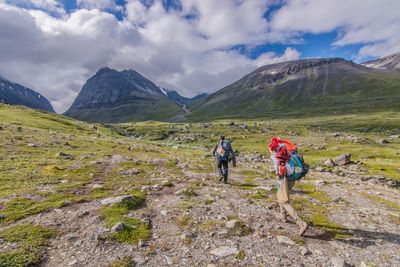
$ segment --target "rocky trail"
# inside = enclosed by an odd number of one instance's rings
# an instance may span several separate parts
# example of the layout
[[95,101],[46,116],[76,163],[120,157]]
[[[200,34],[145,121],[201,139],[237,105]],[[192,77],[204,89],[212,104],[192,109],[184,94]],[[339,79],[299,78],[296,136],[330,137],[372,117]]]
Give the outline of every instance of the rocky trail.
[[[315,219],[303,238],[298,236],[296,223],[282,223],[279,219],[279,208],[275,203],[274,180],[262,178],[263,167],[269,166],[268,160],[247,159],[243,157],[238,161],[238,168],[231,169],[229,184],[220,184],[214,172],[201,172],[191,169],[191,163],[177,160],[177,166],[183,175],[175,176],[162,172],[169,177],[169,183],[165,183],[166,177],[152,177],[153,185],[144,185],[140,188],[147,193],[145,205],[127,215],[151,223],[151,237],[147,240],[140,240],[137,246],[121,243],[105,238],[111,230],[105,226],[99,212],[102,199],[79,203],[31,216],[16,223],[31,222],[57,229],[58,235],[51,240],[42,266],[108,266],[117,260],[129,257],[136,266],[353,266],[400,266],[400,223],[398,205],[400,201],[398,190],[370,179],[366,181],[349,173],[352,165],[344,166],[339,174],[318,169],[311,171],[307,178],[294,187],[292,201],[301,216],[308,217],[323,215],[319,220]],[[242,168],[256,168],[261,175],[249,182]],[[116,162],[121,162],[121,155],[112,155],[103,171],[111,172]],[[101,179],[94,179],[86,187],[101,183]]]

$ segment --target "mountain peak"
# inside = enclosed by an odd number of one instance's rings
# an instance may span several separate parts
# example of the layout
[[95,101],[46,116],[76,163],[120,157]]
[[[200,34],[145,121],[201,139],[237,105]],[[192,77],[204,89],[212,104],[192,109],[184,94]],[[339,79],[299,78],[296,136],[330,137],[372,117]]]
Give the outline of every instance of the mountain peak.
[[96,73],[96,75],[102,75],[102,74],[110,72],[115,71],[115,70],[108,67],[103,67],[99,69]]
[[78,119],[97,122],[116,122],[142,120],[152,119],[156,118],[163,119],[174,116],[177,111],[179,111],[179,106],[165,96],[157,86],[151,81],[134,70],[128,70],[118,71],[106,67],[99,70],[95,75],[90,78],[82,88],[81,91],[70,108],[65,114],[74,117]]

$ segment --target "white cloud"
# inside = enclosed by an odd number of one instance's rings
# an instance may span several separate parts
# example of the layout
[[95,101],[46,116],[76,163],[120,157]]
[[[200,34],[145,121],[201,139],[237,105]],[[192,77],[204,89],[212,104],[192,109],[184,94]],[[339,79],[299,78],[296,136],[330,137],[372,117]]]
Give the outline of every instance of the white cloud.
[[265,65],[270,64],[287,61],[296,60],[300,58],[300,54],[296,49],[289,47],[288,48],[287,47],[282,55],[278,55],[274,53],[270,52],[265,53],[260,55],[256,60],[256,65],[260,67],[261,66]]
[[24,8],[37,9],[45,11],[53,14],[60,15],[65,15],[65,11],[60,1],[54,0],[0,0],[0,3],[5,3],[16,6]]
[[101,67],[108,66],[118,69],[135,69],[157,83],[177,90],[186,95],[192,96],[198,93],[215,91],[234,81],[260,65],[288,59],[296,59],[300,55],[293,49],[287,49],[283,55],[265,54],[256,59],[251,59],[229,48],[237,44],[256,45],[268,37],[266,21],[261,17],[268,5],[266,0],[240,1],[183,0],[181,11],[175,10],[166,11],[160,1],[155,1],[150,5],[144,5],[138,0],[129,0],[125,8],[126,18],[121,22],[106,10],[113,6],[113,1],[100,1],[80,0],[79,5],[84,8],[67,15],[54,17],[41,10],[17,7],[6,4],[0,4],[0,58],[0,72],[3,76],[37,90],[49,98],[57,111],[65,111],[69,106],[86,80]]
[[[304,33],[322,33],[336,30],[340,33],[333,46],[345,46],[351,44],[363,44],[355,58],[361,60],[367,56],[382,56],[400,51],[400,0],[355,0],[338,2],[333,0],[181,0],[178,4],[181,8],[165,10],[161,0],[128,0],[122,11],[114,0],[78,0],[79,9],[70,14],[66,14],[60,1],[56,0],[0,0],[0,75],[36,89],[51,100],[57,111],[64,111],[71,103],[86,80],[101,67],[108,66],[118,69],[135,69],[157,83],[175,89],[189,96],[202,92],[212,92],[239,78],[259,66],[299,58],[299,51],[289,47],[280,55],[268,51],[254,59],[231,49],[238,45],[253,48],[260,44],[279,42],[290,46],[300,41]],[[282,2],[282,7],[270,15],[270,22],[263,17],[270,5]],[[116,11],[125,15],[124,21],[118,21],[112,13]]]
[[320,33],[338,30],[340,33],[337,40],[332,44],[336,46],[342,46],[354,44],[366,44],[360,50],[357,56],[358,59],[368,56],[382,56],[393,53],[399,52],[400,28],[400,1],[394,0],[359,0],[343,1],[339,2],[335,0],[291,0],[287,2],[288,3],[274,14],[271,23],[271,30],[275,32],[285,32],[290,35],[297,36],[302,33]]
[[78,7],[88,9],[110,10],[116,10],[121,11],[122,9],[122,7],[116,4],[115,0],[77,0],[77,3]]

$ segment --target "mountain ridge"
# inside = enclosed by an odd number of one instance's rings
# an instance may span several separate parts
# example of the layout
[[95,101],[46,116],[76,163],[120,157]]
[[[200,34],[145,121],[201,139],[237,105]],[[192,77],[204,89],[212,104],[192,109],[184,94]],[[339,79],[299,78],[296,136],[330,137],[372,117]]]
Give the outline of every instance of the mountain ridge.
[[374,60],[370,60],[362,63],[362,65],[372,68],[380,69],[393,70],[400,70],[400,51],[399,53],[391,54],[391,55],[380,58]]
[[372,109],[399,108],[399,104],[395,103],[394,99],[400,99],[400,93],[397,86],[400,86],[400,77],[397,72],[391,72],[375,69],[340,58],[320,58],[318,59],[303,59],[266,65],[258,68],[235,82],[210,95],[188,115],[189,120],[199,120],[236,117],[289,116],[293,115],[310,114],[314,112],[331,113],[337,113],[354,112]]
[[11,81],[1,76],[0,77],[0,102],[13,105],[22,105],[30,108],[43,110],[50,112],[55,112],[54,109],[48,99],[41,94],[32,89],[26,87],[20,84]]

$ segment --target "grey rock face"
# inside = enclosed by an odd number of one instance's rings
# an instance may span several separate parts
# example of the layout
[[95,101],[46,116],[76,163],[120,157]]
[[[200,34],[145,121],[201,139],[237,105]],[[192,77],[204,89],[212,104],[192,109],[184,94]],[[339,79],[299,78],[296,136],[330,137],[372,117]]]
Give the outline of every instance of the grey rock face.
[[0,103],[4,103],[14,105],[21,105],[35,109],[46,110],[44,111],[54,112],[53,108],[49,101],[42,95],[35,91],[24,86],[7,80],[0,77]]
[[182,111],[178,104],[171,100],[152,82],[137,72],[132,70],[117,71],[107,68],[103,68],[90,78],[82,88],[81,91],[70,108],[65,114],[72,117],[82,120],[94,122],[115,122],[136,121],[154,119],[163,119],[175,116]]

